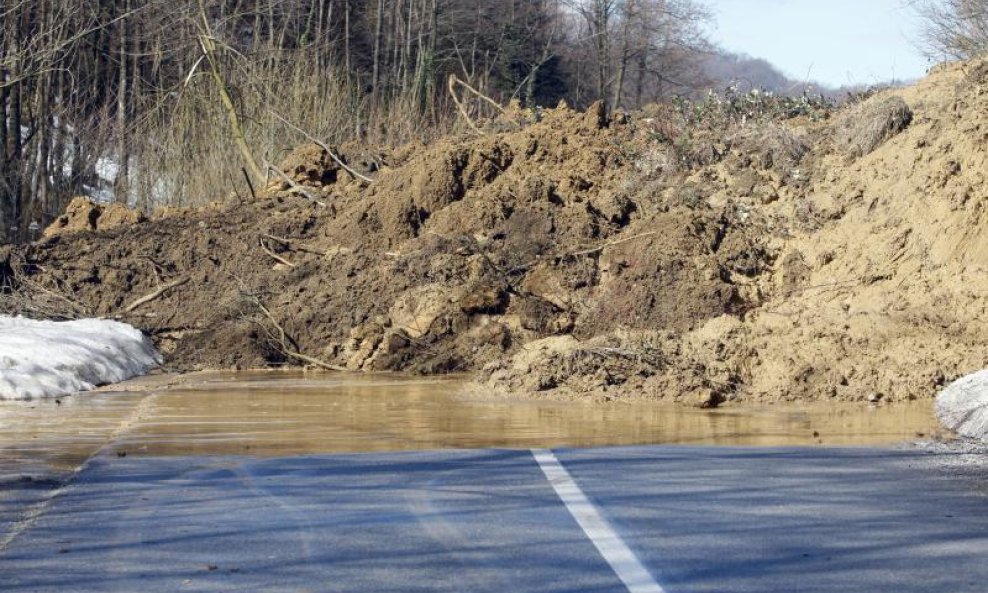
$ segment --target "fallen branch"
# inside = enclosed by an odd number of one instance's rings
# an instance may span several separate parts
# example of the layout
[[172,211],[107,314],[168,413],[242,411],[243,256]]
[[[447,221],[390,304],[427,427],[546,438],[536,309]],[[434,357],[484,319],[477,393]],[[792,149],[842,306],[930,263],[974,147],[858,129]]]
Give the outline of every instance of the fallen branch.
[[293,124],[273,110],[269,108],[268,111],[276,118],[283,123],[301,134],[309,140],[315,143],[328,153],[329,156],[342,168],[356,178],[358,178],[368,183],[373,183],[373,179],[365,176],[357,172],[343,162],[326,144],[309,134],[301,128]]
[[298,267],[294,263],[278,255],[271,250],[265,245],[263,237],[258,239],[259,245],[263,252],[280,263],[293,268]]
[[156,291],[139,298],[134,301],[123,310],[123,313],[129,313],[141,306],[157,299],[172,289],[185,284],[191,280],[187,277],[183,277],[160,287]]
[[301,243],[298,243],[293,240],[269,234],[263,234],[264,237],[280,243],[296,251],[310,253],[324,257],[328,257],[328,252],[311,247]]
[[291,189],[301,194],[306,198],[320,206],[326,207],[326,203],[317,198],[306,188],[298,184],[278,168],[268,163],[266,164],[268,171],[272,172],[288,184]]
[[65,295],[59,293],[48,289],[40,284],[27,279],[21,279],[22,283],[34,290],[37,290],[53,298],[63,302],[72,309],[75,314],[81,317],[91,316],[84,306]]
[[459,112],[473,131],[480,135],[486,135],[486,133],[476,126],[465,107],[459,98],[456,91],[456,84],[458,80],[454,74],[450,74],[448,81],[448,91]]
[[349,370],[340,366],[330,364],[313,357],[300,353],[290,349],[283,349],[284,354],[296,359],[324,369],[340,372],[346,372]]
[[345,372],[349,369],[335,365],[330,364],[316,358],[304,354],[289,345],[294,340],[290,340],[287,333],[281,324],[277,322],[267,307],[255,296],[251,296],[251,299],[269,321],[278,331],[280,335],[277,339],[281,352],[285,355],[324,369],[341,372]]
[[[572,258],[599,253],[605,249],[614,246],[658,234],[656,230],[608,242],[592,248],[573,252],[563,252],[550,255],[547,259],[563,259]],[[513,268],[507,271],[508,275],[526,271],[536,265],[545,258],[541,258]]]
[[479,98],[489,103],[501,113],[506,114],[505,109],[497,102],[488,96],[482,93],[464,81],[451,74],[449,84],[451,88],[454,84],[458,84],[470,91]]

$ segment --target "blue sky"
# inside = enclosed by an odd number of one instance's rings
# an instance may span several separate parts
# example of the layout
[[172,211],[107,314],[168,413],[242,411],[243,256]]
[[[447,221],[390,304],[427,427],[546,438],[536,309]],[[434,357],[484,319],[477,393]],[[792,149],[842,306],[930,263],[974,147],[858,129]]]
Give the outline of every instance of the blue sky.
[[712,38],[726,49],[766,59],[797,80],[811,79],[833,86],[848,84],[872,84],[893,79],[904,80],[921,77],[929,64],[916,47],[917,19],[904,5],[904,0],[700,0],[714,12],[715,22],[710,31]]

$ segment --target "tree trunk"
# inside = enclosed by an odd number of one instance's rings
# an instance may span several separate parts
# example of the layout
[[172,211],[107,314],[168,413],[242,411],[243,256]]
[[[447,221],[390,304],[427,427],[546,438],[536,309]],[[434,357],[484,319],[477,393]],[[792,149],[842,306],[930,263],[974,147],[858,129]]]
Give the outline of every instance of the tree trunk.
[[377,103],[379,96],[380,68],[381,53],[384,17],[384,0],[378,0],[375,27],[373,58],[372,83],[372,97],[375,104]]
[[[114,182],[114,197],[116,202],[127,204],[128,200],[128,162],[129,158],[127,138],[127,114],[128,58],[127,53],[128,41],[128,32],[127,19],[119,20],[118,45],[118,79],[116,109],[116,143],[117,173]],[[124,0],[122,7],[124,14],[129,10],[129,0]]]
[[349,82],[352,73],[351,52],[351,7],[350,0],[344,0],[344,37],[345,59],[345,70],[347,79]]
[[623,12],[623,21],[621,47],[621,52],[619,58],[617,77],[616,76],[612,97],[612,106],[619,109],[623,96],[623,91],[625,79],[629,63],[632,56],[632,35],[631,24],[636,15],[636,4],[635,0],[626,0]]
[[644,86],[645,76],[647,72],[647,51],[643,50],[638,54],[637,63],[637,74],[635,82],[635,108],[641,108],[643,104]]
[[202,51],[221,99],[223,109],[226,114],[236,145],[244,160],[245,164],[255,183],[260,186],[265,182],[266,176],[259,166],[250,149],[237,113],[236,107],[229,94],[215,55],[215,46],[205,6],[205,0],[199,0],[200,15],[202,22],[202,32],[199,39]]
[[607,99],[607,87],[610,76],[610,50],[609,27],[610,8],[607,0],[594,0],[592,30],[596,43],[598,77],[597,84],[597,94],[599,99]]

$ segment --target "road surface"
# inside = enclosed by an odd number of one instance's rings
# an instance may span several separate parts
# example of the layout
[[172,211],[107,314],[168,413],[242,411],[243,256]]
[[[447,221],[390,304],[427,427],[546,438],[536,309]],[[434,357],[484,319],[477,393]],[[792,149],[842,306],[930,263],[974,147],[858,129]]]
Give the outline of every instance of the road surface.
[[[238,591],[243,592],[650,592],[979,592],[988,591],[988,498],[984,484],[938,470],[923,452],[883,449],[759,449],[657,446],[571,450],[467,450],[265,458],[216,456],[120,457],[108,449],[91,460],[61,490],[23,483],[0,484],[0,592],[14,593]],[[27,510],[28,517],[15,524],[10,518]]]

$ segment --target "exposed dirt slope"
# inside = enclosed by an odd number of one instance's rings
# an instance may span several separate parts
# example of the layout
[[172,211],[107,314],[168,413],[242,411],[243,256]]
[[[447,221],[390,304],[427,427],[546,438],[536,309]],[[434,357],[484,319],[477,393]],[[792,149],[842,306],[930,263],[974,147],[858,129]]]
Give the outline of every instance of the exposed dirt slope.
[[[344,162],[374,183],[357,179],[315,145],[298,148],[283,164],[288,181],[251,200],[228,200],[207,209],[163,211],[145,220],[102,225],[84,203],[75,203],[47,240],[23,249],[0,248],[0,278],[13,287],[1,308],[37,314],[118,315],[150,332],[178,368],[318,364],[358,370],[477,371],[477,391],[542,397],[667,398],[703,406],[748,399],[901,399],[932,396],[942,382],[987,365],[984,304],[988,303],[985,159],[988,134],[988,65],[970,64],[943,69],[912,88],[883,93],[822,123],[796,120],[748,122],[734,128],[672,139],[656,117],[579,113],[563,107],[534,113],[517,112],[487,126],[488,133],[384,152],[352,145],[337,148]],[[142,305],[134,301],[175,285]]]
[[783,248],[787,256],[806,265],[805,280],[789,291],[782,291],[751,316],[748,345],[759,354],[751,362],[746,387],[751,396],[870,398],[895,399],[932,396],[944,382],[988,365],[985,307],[988,303],[988,229],[985,209],[988,204],[988,64],[959,65],[938,72],[911,88],[897,91],[915,113],[910,127],[861,158],[847,160],[842,153],[824,154],[817,166],[816,179],[805,198],[820,226],[794,233]]

